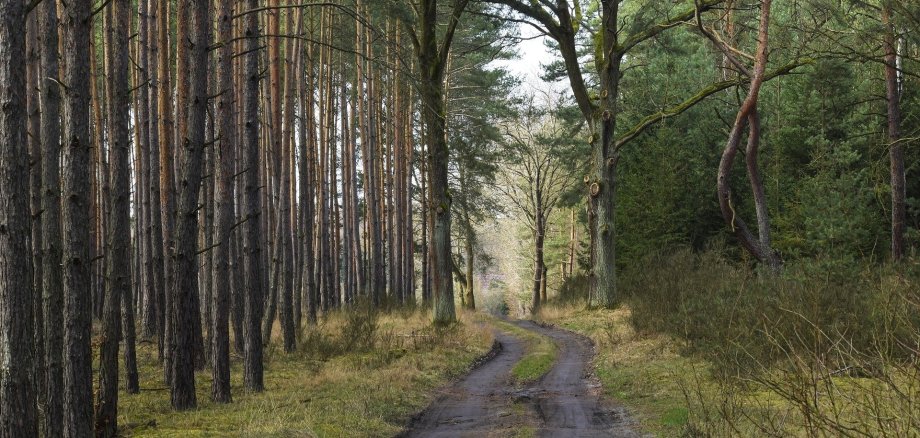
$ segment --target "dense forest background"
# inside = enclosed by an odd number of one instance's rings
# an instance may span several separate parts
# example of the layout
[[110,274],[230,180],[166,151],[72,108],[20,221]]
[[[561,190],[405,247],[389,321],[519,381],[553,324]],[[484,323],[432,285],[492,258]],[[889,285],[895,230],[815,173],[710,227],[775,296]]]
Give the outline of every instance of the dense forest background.
[[[355,338],[384,312],[418,311],[430,316],[433,332],[457,326],[459,307],[537,318],[547,308],[629,309],[632,330],[676,338],[686,352],[711,360],[715,376],[746,379],[755,365],[813,376],[795,390],[821,385],[821,373],[855,370],[897,390],[875,414],[897,412],[892,422],[916,428],[918,415],[907,407],[916,399],[918,249],[920,245],[920,32],[920,4],[910,0],[696,1],[538,0],[339,0],[324,2],[193,0],[0,0],[0,206],[0,364],[0,436],[113,436],[119,433],[119,401],[153,379],[168,387],[170,407],[181,412],[199,407],[201,375],[207,370],[212,403],[233,402],[232,375],[241,374],[245,394],[265,391],[265,364],[277,345],[287,356],[344,354],[377,345]],[[514,61],[526,27],[547,45],[541,85],[524,83],[502,66]],[[791,389],[779,395],[800,406],[808,427],[837,429],[823,405],[800,400]],[[323,323],[345,317],[341,348],[319,343]],[[756,381],[770,389],[802,381],[764,378]]]

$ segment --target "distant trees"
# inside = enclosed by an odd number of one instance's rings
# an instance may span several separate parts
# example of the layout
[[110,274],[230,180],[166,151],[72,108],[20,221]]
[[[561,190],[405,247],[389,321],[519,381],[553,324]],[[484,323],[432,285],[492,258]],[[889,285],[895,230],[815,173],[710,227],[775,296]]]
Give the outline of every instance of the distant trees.
[[567,157],[563,149],[577,149],[568,136],[570,127],[549,110],[541,108],[532,100],[524,108],[520,116],[521,124],[507,128],[504,134],[510,146],[511,155],[505,159],[501,177],[495,188],[502,194],[530,230],[533,241],[533,259],[530,313],[537,314],[547,299],[546,292],[547,270],[544,251],[549,219],[568,191],[576,186],[579,181],[571,176],[577,172],[580,162]]
[[[722,4],[721,0],[698,2],[693,7],[671,6],[642,13],[624,9],[619,1],[602,1],[592,17],[599,25],[587,25],[580,2],[561,1],[555,4],[537,4],[516,0],[496,0],[492,3],[504,5],[521,16],[530,24],[553,40],[563,61],[560,67],[567,77],[576,102],[588,127],[590,143],[594,145],[591,175],[588,182],[589,204],[592,214],[593,267],[592,272],[594,282],[593,303],[605,307],[613,307],[617,302],[616,287],[616,242],[615,223],[617,166],[622,148],[651,127],[664,119],[678,115],[711,96],[739,84],[735,81],[722,81],[703,87],[690,97],[640,118],[636,124],[626,128],[617,126],[622,111],[620,100],[625,91],[621,87],[624,75],[624,61],[629,53],[636,52],[644,45],[668,31]],[[594,46],[593,71],[583,70],[577,43],[578,38],[586,38],[582,32],[588,32]],[[794,63],[770,73],[769,78],[787,72],[798,64]],[[596,91],[590,90],[588,78],[597,79]]]

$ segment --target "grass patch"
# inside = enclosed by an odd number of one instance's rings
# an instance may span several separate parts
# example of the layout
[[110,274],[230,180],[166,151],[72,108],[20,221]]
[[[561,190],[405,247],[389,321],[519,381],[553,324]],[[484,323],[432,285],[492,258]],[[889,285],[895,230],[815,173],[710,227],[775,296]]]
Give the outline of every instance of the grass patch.
[[628,308],[613,310],[584,310],[583,306],[573,305],[558,307],[544,307],[541,311],[541,320],[590,337],[597,346],[598,353],[594,360],[595,373],[601,382],[605,395],[624,404],[634,416],[643,432],[665,437],[680,436],[686,429],[689,416],[687,406],[678,377],[695,366],[701,366],[699,361],[681,356],[673,341],[665,336],[638,335],[629,324],[630,312]]
[[501,320],[495,320],[494,324],[503,330],[525,341],[526,345],[525,353],[521,360],[514,366],[511,372],[512,378],[516,384],[521,386],[535,382],[551,370],[556,358],[558,350],[555,344],[550,338],[522,328],[514,324]]
[[[199,409],[187,412],[173,412],[169,405],[169,390],[162,384],[162,369],[157,361],[155,345],[141,344],[138,353],[142,392],[137,395],[120,394],[119,421],[122,433],[129,436],[199,436],[288,437],[391,436],[399,432],[413,414],[431,402],[431,391],[464,373],[475,359],[488,351],[492,343],[491,332],[476,324],[459,324],[449,329],[437,330],[431,327],[428,314],[422,313],[381,315],[376,318],[373,337],[361,345],[351,343],[352,352],[342,348],[342,343],[355,341],[348,331],[356,327],[351,315],[333,314],[318,326],[306,329],[298,353],[284,354],[276,343],[266,349],[265,391],[257,394],[245,392],[242,387],[241,358],[232,356],[232,387],[234,402],[226,405],[212,403],[209,396],[211,380],[209,371],[196,373]],[[469,315],[461,315],[461,319],[469,319]]]

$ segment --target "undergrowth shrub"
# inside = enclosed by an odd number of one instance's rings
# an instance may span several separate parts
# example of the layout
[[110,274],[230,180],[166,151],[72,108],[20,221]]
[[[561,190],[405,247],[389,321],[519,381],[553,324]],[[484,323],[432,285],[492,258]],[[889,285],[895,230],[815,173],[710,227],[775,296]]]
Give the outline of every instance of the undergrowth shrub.
[[920,266],[913,260],[896,267],[861,264],[855,261],[824,258],[791,262],[780,275],[770,275],[726,260],[717,252],[693,253],[687,249],[650,257],[622,276],[621,284],[631,306],[631,324],[640,332],[667,333],[683,343],[685,353],[704,357],[711,366],[679,376],[680,386],[692,413],[686,436],[920,436],[920,329]]
[[640,332],[664,332],[682,340],[687,352],[702,355],[713,362],[717,373],[736,375],[752,372],[788,358],[789,344],[795,344],[796,351],[807,351],[809,357],[830,365],[841,365],[841,349],[899,360],[912,357],[920,329],[920,313],[916,307],[920,295],[916,268],[867,267],[851,261],[820,259],[789,263],[780,275],[771,275],[728,261],[714,251],[695,253],[689,250],[678,250],[669,253],[651,256],[624,274],[621,284],[632,309],[631,324]]
[[578,273],[565,278],[559,288],[558,294],[550,300],[561,305],[569,305],[586,301],[588,297],[588,292],[590,289],[590,279],[586,274]]

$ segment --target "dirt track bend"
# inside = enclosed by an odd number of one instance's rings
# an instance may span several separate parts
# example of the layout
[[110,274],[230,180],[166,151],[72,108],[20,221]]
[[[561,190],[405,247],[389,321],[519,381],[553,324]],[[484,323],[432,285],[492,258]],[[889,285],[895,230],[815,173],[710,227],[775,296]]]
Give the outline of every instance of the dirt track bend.
[[539,381],[523,388],[516,388],[511,381],[510,371],[525,353],[525,342],[503,331],[496,331],[496,341],[502,346],[496,355],[444,392],[410,424],[408,430],[401,435],[405,437],[504,437],[520,435],[531,429],[539,437],[638,437],[624,408],[606,402],[598,395],[599,389],[589,376],[589,364],[594,353],[591,341],[583,336],[557,328],[539,325],[529,321],[516,321],[515,325],[551,338],[557,344],[558,354],[552,369]]

